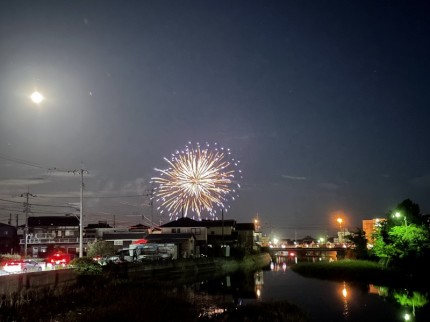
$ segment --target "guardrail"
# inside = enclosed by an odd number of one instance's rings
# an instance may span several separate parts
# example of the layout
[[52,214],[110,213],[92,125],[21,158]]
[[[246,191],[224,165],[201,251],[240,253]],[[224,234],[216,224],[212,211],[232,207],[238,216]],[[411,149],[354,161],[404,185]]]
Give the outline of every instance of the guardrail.
[[[66,244],[70,244],[79,243],[79,237],[76,237],[72,238],[28,238],[27,240],[27,244],[59,244],[57,243]],[[93,238],[83,238],[83,243],[86,243],[93,242],[97,239]],[[20,245],[24,245],[25,243],[25,239],[20,239],[19,243]]]

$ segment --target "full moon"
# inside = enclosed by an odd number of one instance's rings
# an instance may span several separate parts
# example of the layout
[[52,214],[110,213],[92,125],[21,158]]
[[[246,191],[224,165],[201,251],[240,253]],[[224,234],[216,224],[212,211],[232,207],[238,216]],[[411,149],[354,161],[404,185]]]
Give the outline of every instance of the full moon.
[[40,104],[44,99],[44,98],[42,94],[36,91],[34,92],[30,95],[31,100],[35,103],[38,104]]

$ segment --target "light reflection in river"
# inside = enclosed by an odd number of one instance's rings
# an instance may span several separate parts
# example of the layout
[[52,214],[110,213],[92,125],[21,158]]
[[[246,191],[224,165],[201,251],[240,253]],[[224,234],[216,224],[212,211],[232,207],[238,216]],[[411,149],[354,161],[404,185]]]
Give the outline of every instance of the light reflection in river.
[[410,321],[426,321],[430,311],[428,303],[428,294],[424,294],[405,290],[392,290],[385,287],[370,285],[362,285],[346,281],[342,283],[303,277],[292,271],[282,262],[273,262],[270,266],[270,270],[251,273],[234,275],[217,280],[205,281],[193,289],[194,304],[202,308],[202,316],[209,317],[241,305],[247,305],[255,302],[286,301],[299,307],[308,314],[310,321],[347,321],[351,322],[358,321],[403,321],[409,316]]
[[347,286],[345,282],[343,282],[342,292],[343,304],[343,310],[342,315],[344,316],[345,320],[347,320],[349,315],[348,302],[348,293]]

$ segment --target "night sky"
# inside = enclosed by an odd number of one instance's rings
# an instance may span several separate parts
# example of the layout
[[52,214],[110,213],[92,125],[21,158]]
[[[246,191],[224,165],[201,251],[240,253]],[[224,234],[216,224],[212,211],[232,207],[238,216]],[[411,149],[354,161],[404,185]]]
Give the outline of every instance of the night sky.
[[[156,174],[154,169],[167,166],[163,159],[190,142],[216,142],[231,149],[234,157],[240,160],[243,173],[239,199],[233,202],[225,218],[250,223],[258,213],[264,232],[287,238],[334,234],[337,228],[336,217],[341,215],[350,229],[361,226],[361,220],[383,216],[407,197],[420,205],[422,213],[430,213],[430,8],[424,1],[108,1],[0,1],[0,209],[0,222],[7,223],[10,214],[19,213],[20,225],[24,220],[20,195],[28,191],[38,197],[31,198],[33,215],[74,212],[59,205],[79,203],[80,176],[66,171],[85,168],[85,211],[87,223],[106,219],[112,225],[144,223],[143,215],[165,223],[169,218],[159,216],[149,205],[150,179]],[[30,101],[29,96],[37,88],[47,99],[38,106]],[[65,171],[47,170],[54,167]]]

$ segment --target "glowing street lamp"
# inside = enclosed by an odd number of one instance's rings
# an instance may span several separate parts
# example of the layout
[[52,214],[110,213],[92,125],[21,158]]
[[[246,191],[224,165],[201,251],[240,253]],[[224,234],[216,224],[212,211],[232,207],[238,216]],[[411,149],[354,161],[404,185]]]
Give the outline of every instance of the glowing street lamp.
[[406,216],[404,216],[399,212],[397,212],[392,216],[398,219],[401,219],[399,218],[403,217],[405,224],[406,227],[407,225],[407,221]]
[[38,105],[39,104],[44,100],[44,97],[40,92],[36,91],[34,92],[30,95],[31,100],[36,104]]
[[258,232],[260,231],[259,220],[257,219],[254,220],[255,231]]

